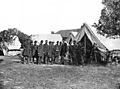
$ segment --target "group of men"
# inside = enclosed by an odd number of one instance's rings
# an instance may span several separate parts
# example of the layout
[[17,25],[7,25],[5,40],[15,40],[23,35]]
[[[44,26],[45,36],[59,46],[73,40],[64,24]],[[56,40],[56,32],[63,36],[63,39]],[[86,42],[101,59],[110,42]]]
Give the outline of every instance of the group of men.
[[[57,41],[54,45],[54,42],[50,41],[48,43],[48,40],[45,40],[45,42],[43,45],[43,40],[41,40],[39,44],[40,45],[37,45],[37,41],[34,41],[34,43],[31,41],[27,41],[25,46],[24,47],[23,53],[22,53],[24,61],[23,59],[24,64],[25,63],[29,63],[42,64],[40,63],[46,64],[51,63],[51,64],[59,62],[60,62],[62,61],[58,59],[60,59],[60,54],[62,57],[63,53],[63,52],[65,49],[61,51],[61,47],[66,43],[62,42],[64,43]],[[64,55],[66,52],[65,50],[65,52]]]
[[69,44],[69,53],[70,57],[72,60],[72,64],[75,65],[85,65],[89,63],[89,64],[92,63],[98,63],[98,58],[97,57],[101,55],[97,55],[101,53],[99,53],[100,51],[98,49],[96,44],[93,44],[89,49],[84,47],[86,46],[81,42],[79,42],[73,41],[73,46],[71,42]]
[[[37,41],[34,41],[34,43],[31,41],[27,41],[22,54],[23,56],[23,63],[29,63],[42,64],[40,63],[45,64],[55,64],[53,63],[65,64],[66,60],[68,59],[70,64],[75,65],[83,65],[85,64],[87,60],[86,59],[86,55],[84,51],[84,45],[80,42],[73,41],[73,45],[72,42],[69,42],[69,46],[65,41],[61,42],[58,41],[55,43],[51,41],[45,40],[45,44],[42,39],[39,44],[40,45],[37,45]],[[95,45],[93,48],[93,52],[89,52],[92,54],[92,60],[90,61],[96,61],[96,53],[95,49],[96,51]]]

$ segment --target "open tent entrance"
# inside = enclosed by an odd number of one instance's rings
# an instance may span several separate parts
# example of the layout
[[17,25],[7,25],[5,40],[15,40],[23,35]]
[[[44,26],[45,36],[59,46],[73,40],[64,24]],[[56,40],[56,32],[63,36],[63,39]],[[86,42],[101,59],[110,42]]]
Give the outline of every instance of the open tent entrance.
[[80,41],[81,43],[84,47],[84,60],[85,62],[89,62],[90,58],[90,56],[92,48],[92,44],[90,40],[86,34],[85,34]]
[[[81,28],[79,32],[78,33],[75,38],[77,42],[81,42],[83,44],[84,50],[84,62],[88,63],[91,62],[91,63],[95,61],[95,63],[101,62],[100,61],[101,59],[105,59],[106,57],[106,53],[108,50],[100,41],[95,35],[90,28],[85,22],[82,27],[81,25]],[[97,45],[96,46],[96,48],[95,46],[93,50],[93,44]]]

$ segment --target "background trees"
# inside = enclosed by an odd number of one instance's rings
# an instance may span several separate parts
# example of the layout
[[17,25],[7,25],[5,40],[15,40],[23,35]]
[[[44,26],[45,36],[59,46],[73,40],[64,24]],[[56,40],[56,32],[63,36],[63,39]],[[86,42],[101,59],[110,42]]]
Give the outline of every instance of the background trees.
[[16,36],[18,36],[19,40],[21,44],[21,48],[22,47],[24,46],[26,41],[29,40],[30,40],[30,36],[26,34],[15,28],[9,28],[11,29],[1,31],[0,34],[0,41],[3,41],[8,43],[12,43],[14,41],[13,37]]
[[98,33],[106,37],[109,37],[116,38],[120,37],[120,0],[103,0],[102,3],[105,7],[101,10],[101,15],[99,21],[98,19],[98,23],[94,23],[94,25],[93,25],[96,29],[97,27],[97,33]]

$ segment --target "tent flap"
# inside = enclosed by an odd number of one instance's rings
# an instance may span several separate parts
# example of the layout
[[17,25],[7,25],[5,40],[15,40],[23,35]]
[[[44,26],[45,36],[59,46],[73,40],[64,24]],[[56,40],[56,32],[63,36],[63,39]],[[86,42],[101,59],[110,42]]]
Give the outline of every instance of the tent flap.
[[78,33],[76,37],[76,41],[79,42],[85,34],[86,34],[89,39],[90,40],[92,44],[96,43],[100,51],[105,52],[107,52],[107,49],[100,41],[95,35],[90,28],[85,22],[82,27],[81,28],[81,29]]

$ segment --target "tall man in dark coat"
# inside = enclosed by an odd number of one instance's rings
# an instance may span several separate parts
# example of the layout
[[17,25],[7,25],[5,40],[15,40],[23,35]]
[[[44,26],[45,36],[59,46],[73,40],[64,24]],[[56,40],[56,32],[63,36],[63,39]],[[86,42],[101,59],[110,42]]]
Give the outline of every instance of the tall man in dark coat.
[[66,56],[67,50],[67,44],[63,39],[63,43],[61,47],[61,53],[60,51],[61,60],[61,64],[64,64],[64,57]]
[[40,65],[43,59],[43,55],[44,57],[43,52],[43,40],[41,40],[39,45],[38,46],[38,62]]
[[[33,48],[32,49],[33,53],[32,51],[33,58],[33,62],[37,64],[38,64],[38,48],[37,41],[34,41]],[[35,60],[36,58],[36,62]]]
[[44,54],[43,63],[48,63],[48,51],[49,47],[48,44],[48,40],[45,40],[45,44],[43,46],[43,52]]
[[80,43],[82,42],[78,42],[77,49],[77,53],[76,54],[77,58],[77,62],[78,66],[79,64],[83,65],[85,60],[84,59],[84,49],[82,44]]
[[96,43],[94,43],[93,46],[92,51],[93,59],[92,60],[95,64],[100,62],[101,60],[100,52],[98,48]]
[[24,58],[23,57],[23,62],[28,64],[30,62],[31,54],[31,50],[30,41],[28,39],[25,43],[23,53],[22,54]]
[[56,62],[58,63],[59,61],[60,52],[61,48],[59,44],[59,42],[58,40],[54,47],[54,51],[55,55],[54,53],[55,61]]
[[71,52],[72,50],[71,54],[72,52],[71,58],[72,56],[72,61],[73,65],[78,65],[77,56],[77,44],[75,40],[73,42],[72,48]]

